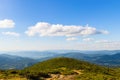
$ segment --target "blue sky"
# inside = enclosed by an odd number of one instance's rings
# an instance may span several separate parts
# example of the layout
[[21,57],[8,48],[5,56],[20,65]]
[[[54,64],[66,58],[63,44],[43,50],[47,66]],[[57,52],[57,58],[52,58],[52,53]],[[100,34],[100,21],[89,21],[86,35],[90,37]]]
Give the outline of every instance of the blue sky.
[[60,49],[81,50],[111,50],[120,49],[120,36],[119,38],[120,30],[120,22],[119,24],[120,18],[120,4],[119,6],[120,1],[118,0],[0,0],[0,49],[1,51],[20,50],[51,50]]

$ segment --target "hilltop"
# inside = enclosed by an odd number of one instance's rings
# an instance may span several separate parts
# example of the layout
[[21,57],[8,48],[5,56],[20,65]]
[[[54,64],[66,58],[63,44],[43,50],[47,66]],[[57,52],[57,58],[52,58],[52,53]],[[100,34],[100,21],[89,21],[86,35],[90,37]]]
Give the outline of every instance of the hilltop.
[[5,80],[120,80],[120,68],[110,68],[101,66],[94,64],[81,60],[73,59],[74,58],[61,57],[57,57],[59,58],[54,58],[41,62],[35,64],[29,67],[27,67],[21,70],[0,70],[0,79]]
[[[99,80],[106,80],[104,79],[108,80],[111,79],[120,80],[119,78],[120,74],[117,71],[117,70],[110,68],[105,67],[96,65],[94,64],[92,64],[88,62],[84,61],[71,58],[61,57],[58,58],[55,58],[51,59],[41,62],[38,63],[32,66],[28,67],[23,70],[24,73],[30,73],[29,76],[30,77],[31,75],[34,79],[36,77],[40,78],[41,77],[37,76],[40,74],[43,74],[40,76],[45,78],[43,79],[46,79],[52,77],[54,77],[51,79],[55,79],[54,78],[58,80],[60,79],[61,80],[68,80],[64,78],[68,77],[72,77],[67,79],[73,80],[71,79],[77,80],[81,79],[88,80],[95,80],[99,78],[101,79]],[[59,77],[61,76],[65,77],[63,78]],[[36,76],[33,76],[35,75],[36,75]],[[49,75],[46,75],[47,74]],[[56,76],[58,77],[55,77]]]
[[84,61],[71,58],[61,57],[58,58],[55,58],[51,59],[41,62],[38,63],[30,67],[25,68],[25,70],[33,71],[37,71],[35,72],[40,71],[47,72],[51,71],[55,69],[64,68],[72,70],[70,69],[77,69],[75,70],[80,69],[87,71],[93,71],[97,72],[94,70],[106,70],[106,68],[104,67],[98,66],[94,64],[92,64],[88,62]]

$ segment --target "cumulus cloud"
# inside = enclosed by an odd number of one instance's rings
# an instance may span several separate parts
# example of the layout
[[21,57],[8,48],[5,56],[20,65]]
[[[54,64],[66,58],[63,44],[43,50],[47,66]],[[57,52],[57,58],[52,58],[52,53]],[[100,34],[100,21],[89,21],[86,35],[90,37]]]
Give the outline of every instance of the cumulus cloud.
[[95,39],[91,38],[84,38],[83,41],[90,42],[88,41],[93,41]]
[[74,37],[70,37],[65,40],[70,41],[76,40],[78,39]]
[[83,27],[85,26],[68,25],[55,24],[51,24],[46,22],[38,22],[36,25],[29,27],[27,31],[25,33],[29,36],[37,36],[35,35],[40,36],[64,36],[68,37],[81,36],[93,35],[100,34],[106,34],[109,32],[105,30],[97,30],[97,29],[93,27],[87,26]]
[[13,36],[17,37],[21,35],[20,34],[15,32],[2,32],[3,35]]
[[5,20],[0,20],[0,28],[13,28],[15,24],[13,20],[7,19],[3,19]]

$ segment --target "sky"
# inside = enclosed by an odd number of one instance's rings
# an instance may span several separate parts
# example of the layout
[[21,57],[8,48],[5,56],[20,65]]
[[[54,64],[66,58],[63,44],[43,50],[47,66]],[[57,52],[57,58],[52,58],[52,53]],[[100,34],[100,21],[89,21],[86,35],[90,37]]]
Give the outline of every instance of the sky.
[[120,50],[120,36],[119,38],[120,30],[120,22],[119,24],[120,18],[120,0],[0,0],[0,51],[4,51],[25,50],[75,50]]

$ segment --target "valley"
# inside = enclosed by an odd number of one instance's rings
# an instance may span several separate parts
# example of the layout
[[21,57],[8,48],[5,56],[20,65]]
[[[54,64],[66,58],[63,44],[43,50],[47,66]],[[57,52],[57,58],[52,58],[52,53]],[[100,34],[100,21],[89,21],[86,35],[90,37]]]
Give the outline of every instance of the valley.
[[88,61],[88,62],[103,66],[110,67],[119,67],[120,65],[120,50],[108,51],[79,51],[77,50],[73,51],[69,50],[71,51],[67,50],[61,51],[59,49],[59,53],[56,49],[56,53],[55,51],[24,51],[8,52],[0,52],[0,69],[22,69],[26,67],[28,67],[38,62],[41,62],[52,58],[59,57],[63,57],[74,58],[80,60]]

